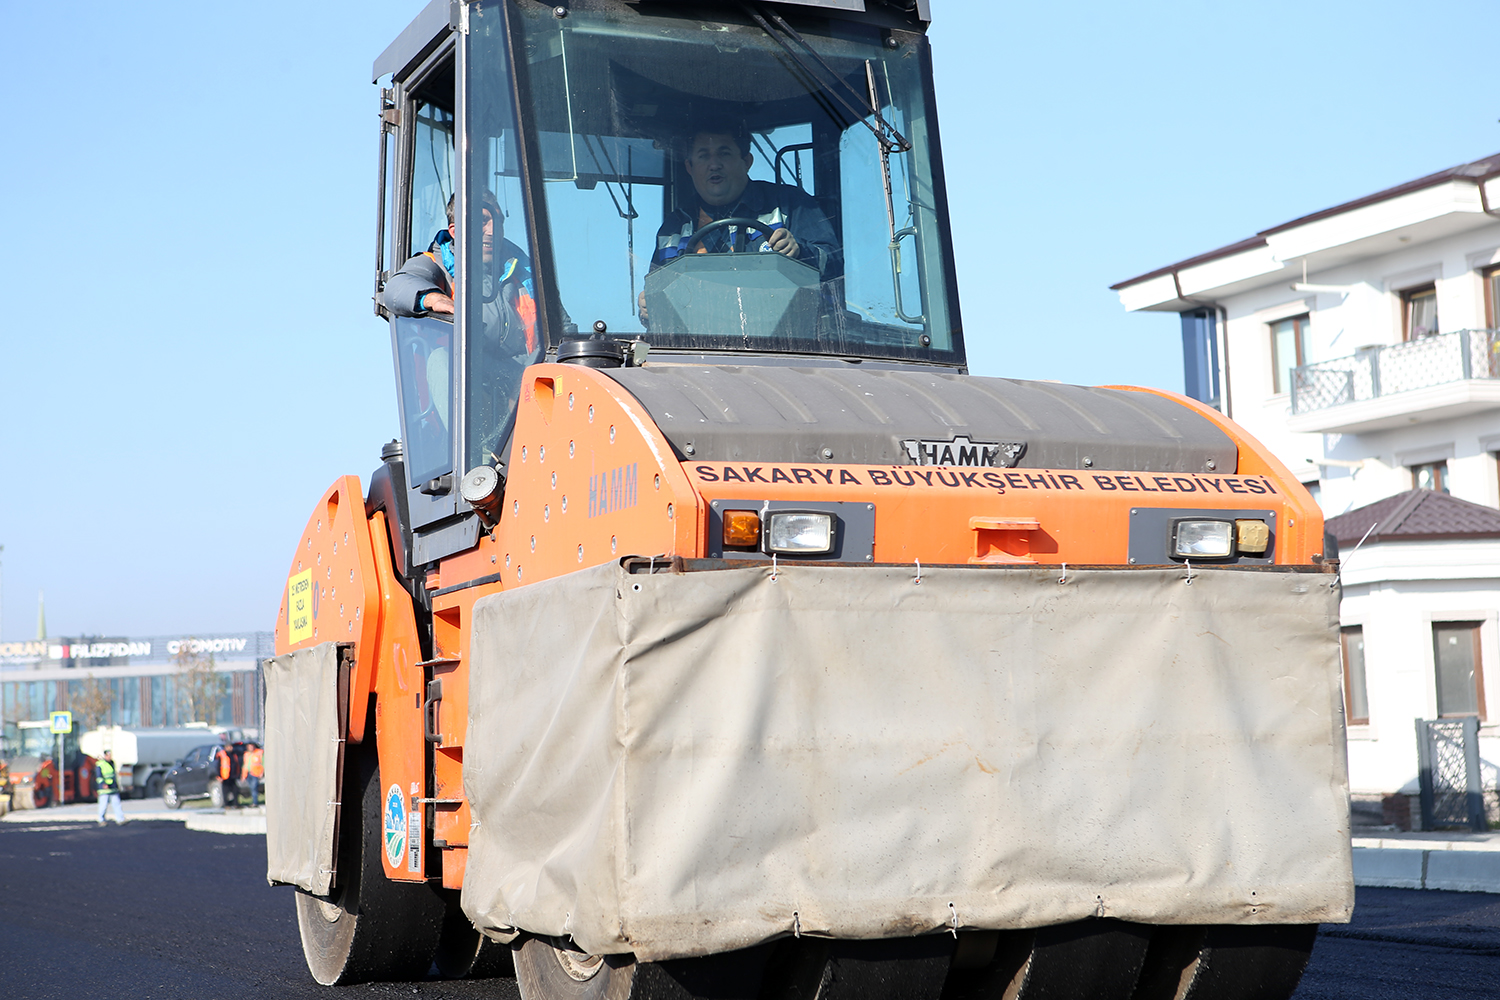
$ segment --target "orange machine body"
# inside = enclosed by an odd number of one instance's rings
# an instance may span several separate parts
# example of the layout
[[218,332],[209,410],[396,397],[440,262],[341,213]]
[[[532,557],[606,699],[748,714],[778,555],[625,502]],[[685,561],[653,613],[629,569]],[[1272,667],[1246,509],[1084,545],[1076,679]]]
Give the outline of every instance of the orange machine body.
[[365,517],[356,478],[344,477],[325,494],[298,546],[277,626],[277,653],[332,639],[350,646],[348,740],[367,740],[372,710],[383,783],[408,799],[423,831],[397,866],[385,861],[388,877],[407,880],[436,879],[451,889],[462,885],[471,818],[463,789],[471,613],[477,598],[625,557],[702,557],[709,554],[710,505],[716,502],[857,502],[874,510],[873,563],[952,564],[1000,568],[1009,565],[1125,566],[1132,511],[1153,508],[1275,511],[1274,564],[1312,566],[1323,562],[1323,522],[1315,502],[1277,459],[1218,412],[1181,396],[1163,393],[1215,423],[1238,446],[1238,467],[1222,474],[1158,474],[1139,471],[681,460],[637,399],[604,372],[575,365],[541,364],[526,370],[498,522],[471,549],[445,559],[421,581],[431,604],[431,653],[423,660],[414,604],[395,574],[384,512]]

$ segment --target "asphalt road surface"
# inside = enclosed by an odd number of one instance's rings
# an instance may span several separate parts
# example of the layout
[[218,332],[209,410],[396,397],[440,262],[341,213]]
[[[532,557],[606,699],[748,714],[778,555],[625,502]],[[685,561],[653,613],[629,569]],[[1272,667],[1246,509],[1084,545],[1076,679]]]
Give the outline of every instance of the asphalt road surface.
[[[100,829],[90,824],[0,825],[0,994],[7,998],[173,998],[249,1000],[309,997],[332,1000],[372,997],[518,998],[514,980],[382,984],[330,990],[314,984],[303,965],[290,890],[266,885],[264,838],[191,832],[177,822],[137,822]],[[1353,925],[1325,928],[1297,996],[1301,1000],[1435,1000],[1500,996],[1500,895],[1361,889]]]

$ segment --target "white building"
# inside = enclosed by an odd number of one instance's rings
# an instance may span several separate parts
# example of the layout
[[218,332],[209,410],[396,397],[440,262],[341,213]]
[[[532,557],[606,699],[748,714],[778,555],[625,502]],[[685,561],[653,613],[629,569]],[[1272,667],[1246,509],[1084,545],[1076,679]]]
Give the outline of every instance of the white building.
[[[1478,714],[1483,757],[1500,761],[1500,155],[1437,173],[1260,232],[1250,238],[1113,285],[1126,309],[1181,314],[1187,393],[1217,406],[1265,443],[1305,482],[1343,539],[1351,786],[1367,802],[1386,799],[1386,819],[1396,818],[1391,795],[1416,793],[1416,719]],[[1382,520],[1369,541],[1350,559],[1361,529]],[[1425,488],[1469,503],[1411,493]],[[1494,768],[1486,764],[1487,787],[1494,788]]]

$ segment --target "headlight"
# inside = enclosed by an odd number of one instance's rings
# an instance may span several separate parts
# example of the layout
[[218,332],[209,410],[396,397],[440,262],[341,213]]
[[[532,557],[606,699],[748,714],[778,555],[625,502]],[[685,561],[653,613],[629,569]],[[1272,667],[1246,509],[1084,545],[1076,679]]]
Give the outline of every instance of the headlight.
[[1234,554],[1234,526],[1232,522],[1221,520],[1182,520],[1177,523],[1173,541],[1173,555],[1183,558],[1228,558]]
[[834,542],[833,514],[827,513],[800,512],[773,512],[767,517],[765,538],[767,552],[779,554],[826,554],[832,551]]

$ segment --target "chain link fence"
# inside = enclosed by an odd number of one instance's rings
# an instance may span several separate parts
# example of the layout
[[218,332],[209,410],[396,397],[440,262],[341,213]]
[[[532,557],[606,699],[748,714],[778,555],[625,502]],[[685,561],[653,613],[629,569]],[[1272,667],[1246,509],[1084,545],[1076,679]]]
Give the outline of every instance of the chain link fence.
[[1365,348],[1350,356],[1301,366],[1292,371],[1292,412],[1300,414],[1397,393],[1468,379],[1491,379],[1500,377],[1500,340],[1495,329],[1464,329],[1389,346]]

